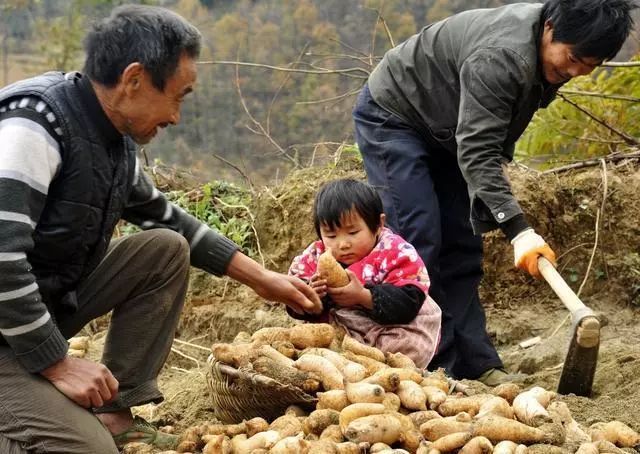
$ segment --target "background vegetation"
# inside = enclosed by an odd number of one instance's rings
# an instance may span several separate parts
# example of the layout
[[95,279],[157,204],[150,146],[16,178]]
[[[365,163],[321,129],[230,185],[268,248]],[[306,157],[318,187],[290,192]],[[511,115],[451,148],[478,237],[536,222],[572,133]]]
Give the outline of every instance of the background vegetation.
[[[351,106],[369,72],[386,50],[418,31],[424,25],[465,9],[498,6],[512,1],[484,0],[149,0],[140,2],[168,7],[197,25],[204,37],[197,91],[185,102],[181,126],[167,130],[145,149],[149,165],[159,162],[187,168],[204,182],[214,178],[246,184],[278,183],[294,168],[327,163],[342,143],[352,143]],[[562,98],[537,117],[519,144],[518,157],[529,164],[542,166],[623,151],[634,145],[638,133],[638,98],[640,94],[640,76],[637,67],[599,70],[594,77],[581,78],[566,87],[568,99],[604,121],[604,126]],[[114,6],[124,2],[113,0],[1,0],[0,5],[0,85],[50,69],[68,70],[81,69],[83,58],[81,42],[89,23],[107,15]],[[638,37],[636,33],[616,60],[627,60],[638,52]],[[615,95],[619,98],[593,96],[595,94]],[[252,64],[238,66],[231,63],[236,61]],[[613,130],[622,131],[629,137],[625,138]]]

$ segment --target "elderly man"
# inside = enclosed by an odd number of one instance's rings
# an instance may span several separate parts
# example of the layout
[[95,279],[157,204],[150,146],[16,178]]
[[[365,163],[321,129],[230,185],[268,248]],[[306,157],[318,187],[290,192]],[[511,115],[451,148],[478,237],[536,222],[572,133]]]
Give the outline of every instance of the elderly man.
[[537,259],[542,255],[554,262],[555,254],[542,237],[531,228],[513,195],[501,165],[513,159],[514,145],[537,109],[548,105],[561,85],[576,76],[585,75],[618,52],[632,28],[632,0],[549,0],[543,4],[519,3],[498,8],[466,11],[431,25],[387,53],[372,73],[358,100],[353,113],[357,141],[362,153],[369,182],[380,189],[389,225],[415,246],[429,270],[432,280],[431,295],[443,310],[442,336],[439,351],[429,367],[444,367],[450,375],[460,378],[477,378],[489,385],[494,385],[507,378],[501,361],[486,332],[484,313],[478,297],[478,287],[482,274],[482,233],[499,228],[513,244],[515,266],[538,276]]
[[[176,14],[161,8],[123,5],[91,30],[85,41],[86,61],[83,73],[50,72],[0,89],[0,453],[115,453],[127,441],[143,440],[167,448],[176,444],[175,437],[158,432],[142,420],[133,418],[130,407],[163,400],[155,380],[170,350],[185,297],[189,264],[217,275],[226,275],[253,288],[261,297],[282,302],[299,313],[319,311],[321,304],[316,294],[299,279],[266,270],[240,252],[235,244],[167,201],[146,176],[136,158],[136,144],[147,144],[161,128],[179,123],[182,100],[194,89],[201,37],[197,29]],[[101,364],[67,356],[68,342],[88,321],[110,312],[112,316]],[[111,242],[114,226],[121,218],[141,226],[144,231]]]

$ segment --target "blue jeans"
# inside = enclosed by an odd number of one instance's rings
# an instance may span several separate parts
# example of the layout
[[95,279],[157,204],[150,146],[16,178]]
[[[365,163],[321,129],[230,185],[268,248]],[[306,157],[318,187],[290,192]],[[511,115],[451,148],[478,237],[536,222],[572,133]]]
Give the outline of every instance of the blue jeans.
[[476,378],[488,369],[504,367],[486,331],[486,321],[484,311],[479,301],[478,288],[482,275],[482,237],[473,233],[469,219],[470,205],[466,183],[460,171],[455,156],[437,144],[434,139],[422,135],[401,119],[378,106],[365,85],[357,100],[353,113],[356,140],[361,151],[368,180],[380,192],[389,226],[414,245],[425,263],[431,279],[430,294],[443,310],[442,333],[438,351],[428,369],[443,367],[448,374],[456,378]]

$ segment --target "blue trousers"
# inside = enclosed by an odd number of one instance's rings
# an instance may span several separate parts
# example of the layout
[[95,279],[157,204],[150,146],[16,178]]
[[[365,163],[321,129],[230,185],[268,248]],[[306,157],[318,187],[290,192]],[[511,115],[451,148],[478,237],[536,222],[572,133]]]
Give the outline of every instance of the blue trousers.
[[482,275],[482,237],[473,233],[469,219],[470,205],[466,184],[455,157],[432,139],[421,134],[398,117],[383,109],[374,102],[366,84],[357,100],[353,113],[356,139],[363,157],[364,165],[369,183],[378,189],[383,201],[388,225],[415,246],[425,263],[431,279],[430,294],[443,310],[442,334],[438,351],[428,369],[443,367],[448,374],[456,378],[476,378],[490,368],[502,368],[502,363],[486,331],[486,321],[483,308],[479,301],[478,288]]

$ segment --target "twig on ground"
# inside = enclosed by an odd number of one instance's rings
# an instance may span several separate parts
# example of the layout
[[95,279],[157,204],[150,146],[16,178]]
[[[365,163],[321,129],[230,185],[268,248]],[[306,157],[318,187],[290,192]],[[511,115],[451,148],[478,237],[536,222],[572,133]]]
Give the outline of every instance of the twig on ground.
[[171,347],[171,351],[186,359],[188,359],[196,363],[198,369],[199,367],[200,369],[200,361],[197,360],[197,359],[183,353],[181,351],[174,347]]
[[640,158],[640,150],[628,153],[616,153],[600,158],[590,159],[581,161],[577,161],[571,164],[546,170],[541,173],[542,175],[561,172],[599,165],[602,159],[609,163],[613,163],[628,159],[631,160]]
[[174,342],[180,343],[179,344],[194,348],[209,352],[210,354],[211,350],[211,349],[200,345],[194,344],[190,342],[182,340],[176,338],[175,337]]

